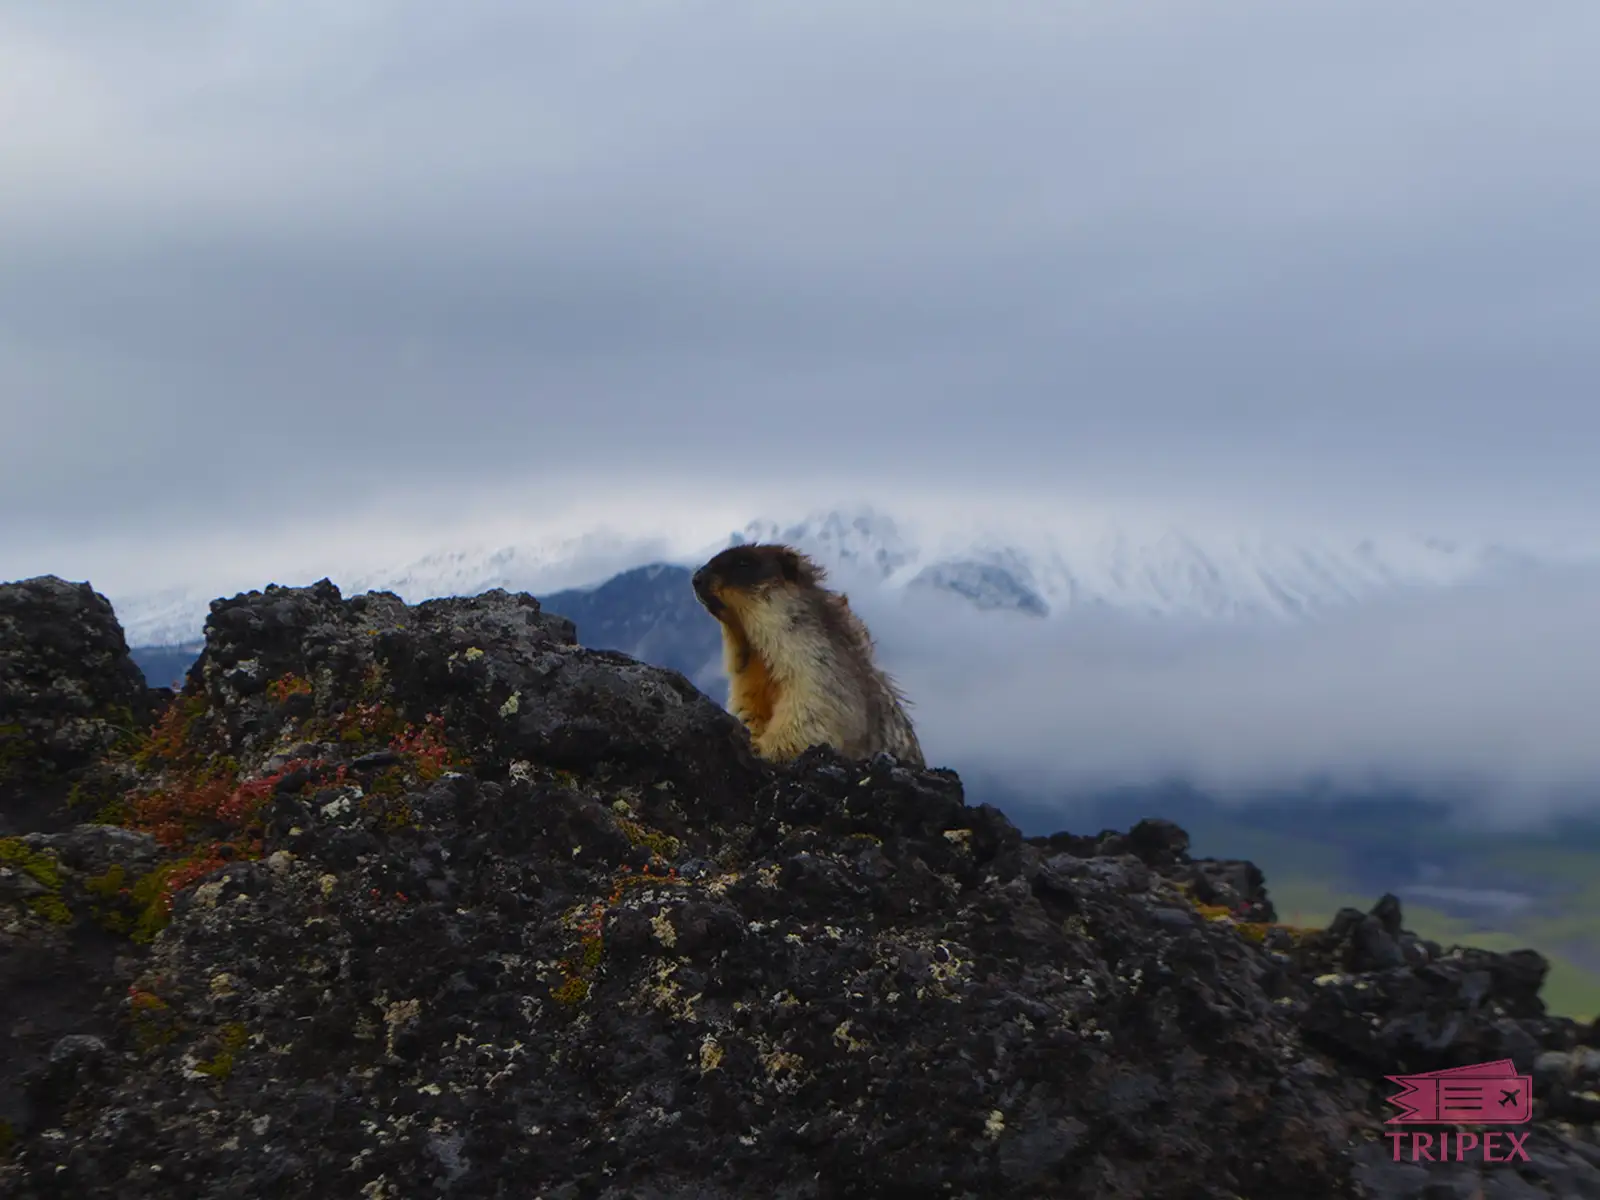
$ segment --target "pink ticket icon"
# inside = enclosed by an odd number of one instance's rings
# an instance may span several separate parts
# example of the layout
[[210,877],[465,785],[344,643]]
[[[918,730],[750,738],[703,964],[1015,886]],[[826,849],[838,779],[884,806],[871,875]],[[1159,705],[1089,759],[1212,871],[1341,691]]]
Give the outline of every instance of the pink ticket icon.
[[1411,1075],[1388,1075],[1384,1078],[1402,1086],[1402,1091],[1386,1099],[1405,1110],[1385,1123],[1522,1124],[1532,1118],[1532,1076],[1518,1074],[1512,1059],[1498,1061]]

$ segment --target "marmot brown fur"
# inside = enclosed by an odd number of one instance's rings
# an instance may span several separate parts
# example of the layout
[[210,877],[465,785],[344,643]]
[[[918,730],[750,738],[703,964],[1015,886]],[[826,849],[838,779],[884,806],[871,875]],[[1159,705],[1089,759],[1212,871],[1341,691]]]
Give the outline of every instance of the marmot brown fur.
[[820,586],[826,574],[818,564],[786,545],[758,544],[735,546],[718,554],[692,577],[699,600],[721,624],[725,667],[731,683],[728,707],[747,727],[758,755],[776,761],[792,759],[813,745],[826,744],[848,757],[865,758],[886,751],[907,766],[924,767],[925,761],[902,695],[892,680],[875,665],[873,639],[849,605],[845,596]]

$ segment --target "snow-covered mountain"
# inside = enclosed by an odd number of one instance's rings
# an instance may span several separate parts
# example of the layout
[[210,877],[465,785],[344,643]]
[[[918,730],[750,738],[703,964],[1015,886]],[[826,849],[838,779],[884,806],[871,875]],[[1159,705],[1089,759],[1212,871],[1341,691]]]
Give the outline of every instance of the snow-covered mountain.
[[827,512],[792,524],[756,521],[735,537],[743,541],[779,540],[800,546],[856,580],[869,579],[891,588],[924,588],[957,594],[981,609],[1006,609],[1043,617],[1098,607],[1146,615],[1211,620],[1300,618],[1406,588],[1454,586],[1519,568],[1575,556],[1573,551],[1515,549],[1488,542],[1474,544],[1422,536],[1335,538],[1325,535],[1289,536],[1057,521],[1009,522],[1000,530],[977,524],[910,531],[888,515],[866,508],[851,513]]
[[[1322,535],[1287,536],[1076,519],[1069,513],[1056,518],[1009,519],[998,525],[953,521],[909,523],[871,507],[816,513],[794,522],[758,520],[715,544],[685,545],[667,538],[593,534],[537,543],[446,549],[385,570],[331,577],[348,593],[390,589],[411,602],[438,595],[469,594],[497,586],[539,594],[595,587],[625,571],[654,563],[690,567],[729,543],[775,539],[798,545],[828,566],[843,585],[948,595],[984,611],[1003,611],[1039,619],[1066,619],[1081,611],[1102,610],[1200,620],[1296,620],[1403,589],[1450,587],[1567,557],[1573,552],[1405,536],[1338,538]],[[176,587],[157,592],[111,596],[133,645],[181,644],[200,638],[209,600],[220,590]],[[308,583],[328,572],[308,571],[274,580],[286,584]]]

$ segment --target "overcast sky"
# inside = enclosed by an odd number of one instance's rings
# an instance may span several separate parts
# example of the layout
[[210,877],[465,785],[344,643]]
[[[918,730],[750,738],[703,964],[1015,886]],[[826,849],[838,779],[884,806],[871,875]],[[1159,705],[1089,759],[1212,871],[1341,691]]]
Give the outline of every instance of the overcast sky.
[[1407,529],[1587,529],[1600,513],[1600,154],[1600,4],[1366,0],[1006,4],[609,0],[606,4],[208,1],[129,7],[62,1],[0,8],[0,578],[56,569],[83,576],[134,551],[235,542],[302,554],[471,523],[481,511],[573,528],[594,501],[622,521],[657,526],[696,506],[755,516],[775,499],[1009,492]]

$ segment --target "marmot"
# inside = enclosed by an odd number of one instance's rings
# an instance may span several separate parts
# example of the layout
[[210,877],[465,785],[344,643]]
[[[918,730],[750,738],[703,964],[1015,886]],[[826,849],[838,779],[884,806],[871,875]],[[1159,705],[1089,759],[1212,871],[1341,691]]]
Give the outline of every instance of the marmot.
[[820,586],[826,574],[820,566],[787,545],[753,544],[733,547],[716,555],[692,577],[696,597],[721,624],[725,667],[731,683],[728,707],[748,728],[757,754],[774,762],[794,758],[813,745],[827,744],[848,757],[865,758],[886,751],[907,766],[926,766],[900,690],[874,663],[872,638],[843,595]]

